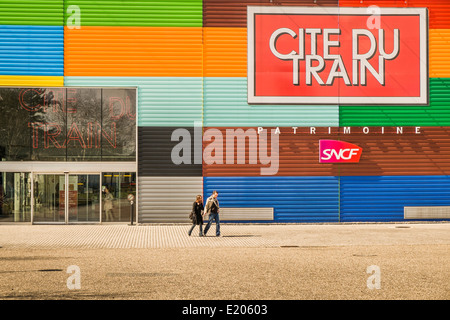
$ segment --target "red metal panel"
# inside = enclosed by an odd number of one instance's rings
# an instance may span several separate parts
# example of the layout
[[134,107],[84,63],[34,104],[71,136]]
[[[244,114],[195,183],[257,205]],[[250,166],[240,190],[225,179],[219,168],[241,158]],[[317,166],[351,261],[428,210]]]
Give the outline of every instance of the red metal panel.
[[[279,128],[281,133],[277,135],[279,139],[279,165],[278,170],[275,175],[282,176],[337,176],[339,168],[332,164],[320,164],[318,160],[319,139],[338,139],[338,133],[327,134],[326,128],[321,128],[323,133],[310,134],[311,127],[299,127],[294,135],[294,129],[287,127],[284,128]],[[261,168],[268,168],[275,163],[266,164],[262,164],[263,156],[262,150],[258,146],[256,152],[251,152],[248,138],[245,145],[245,149],[238,148],[238,140],[235,139],[233,148],[234,152],[233,161],[227,160],[227,129],[234,131],[237,129],[242,129],[244,133],[249,129],[257,132],[257,128],[208,128],[204,128],[203,149],[203,176],[261,176]],[[204,139],[211,135],[210,129],[215,129],[220,132],[222,140],[222,148],[218,147],[212,155],[212,156],[222,160],[223,164],[208,164],[212,159],[208,156],[210,152],[204,150],[208,146],[212,147],[215,142],[216,137]],[[245,152],[245,164],[237,164],[238,152]],[[267,142],[263,141],[267,148],[268,155],[270,156],[272,141],[269,133]],[[253,155],[251,159],[257,162],[256,164],[250,164],[249,155]],[[269,132],[277,128],[265,128]],[[261,138],[258,135],[258,145]]]
[[338,0],[243,0],[245,1],[237,0],[203,0],[203,27],[247,27],[247,5],[260,6],[334,6],[338,6]]
[[363,148],[360,164],[342,164],[340,168],[340,174],[344,176],[357,176],[368,175],[372,176],[407,175],[445,175],[450,174],[450,127],[423,127],[417,128],[419,133],[416,132],[416,127],[399,127],[399,130],[403,130],[403,134],[397,133],[397,127],[388,127],[384,128],[386,133],[382,134],[382,127],[371,127],[369,134],[364,134],[362,128],[352,128],[352,133],[347,135],[341,134],[341,139],[355,144]]
[[367,7],[373,5],[381,7],[414,7],[429,8],[429,29],[450,29],[450,1],[446,0],[374,0],[339,0],[339,6],[344,7]]
[[[283,176],[384,176],[407,175],[445,175],[450,174],[450,127],[351,127],[331,128],[325,127],[317,128],[305,127],[297,128],[295,133],[292,127],[279,128],[279,146],[278,150],[279,158],[278,170],[272,175]],[[252,154],[248,137],[244,149],[238,146],[237,138],[231,146],[235,156],[227,161],[227,129],[233,132],[239,128],[205,128],[205,134],[211,138],[206,139],[204,134],[203,149],[210,147],[203,155],[203,176],[257,176],[262,175],[261,168],[267,168],[275,163],[263,165],[261,159],[262,152],[259,147]],[[346,141],[363,148],[360,163],[319,163],[319,142],[322,139]],[[238,151],[245,155],[245,164],[238,164]],[[216,138],[222,138],[222,144],[216,144],[215,153],[210,153]],[[223,163],[213,163],[208,155],[214,157]],[[272,140],[268,139],[266,150],[270,151]],[[255,128],[242,128],[243,132],[252,133],[247,129],[258,130]],[[253,155],[251,159],[256,163],[251,165],[249,155]],[[275,128],[264,128],[270,130],[275,130]]]

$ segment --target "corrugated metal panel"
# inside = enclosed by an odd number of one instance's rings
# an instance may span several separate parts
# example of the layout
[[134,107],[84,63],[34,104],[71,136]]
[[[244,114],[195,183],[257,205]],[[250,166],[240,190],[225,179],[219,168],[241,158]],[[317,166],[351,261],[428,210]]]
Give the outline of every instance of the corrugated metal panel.
[[18,76],[4,75],[0,75],[0,86],[32,86],[55,87],[64,86],[64,77],[50,76]]
[[339,6],[344,7],[367,7],[373,5],[381,7],[425,7],[429,9],[429,28],[433,29],[442,28],[450,28],[450,2],[447,0],[435,0],[431,1],[427,0],[339,0]]
[[[247,28],[224,28],[204,28],[204,76],[209,77],[247,77]],[[450,77],[450,29],[437,29],[429,31],[429,76],[433,78],[444,77]]]
[[340,189],[341,193],[340,202],[340,212],[341,222],[353,222],[390,221],[400,221],[404,220],[404,206],[450,206],[450,176],[392,176],[388,177],[384,176],[361,176],[359,177],[340,177]]
[[[259,145],[261,139],[257,133],[257,128],[212,128],[206,127],[203,137],[216,136],[219,132],[223,142],[221,151],[216,139],[205,139],[203,146],[204,150],[210,144],[215,147],[214,154],[209,158],[208,152],[204,153],[203,176],[258,176],[263,175],[262,168],[274,168],[271,175],[282,176],[358,176],[376,175],[380,176],[395,175],[443,175],[450,174],[450,127],[378,127],[318,128],[298,128],[282,127],[278,135],[278,165],[275,158],[270,158],[270,163],[263,165]],[[331,164],[319,163],[319,142],[322,139],[341,140],[355,144],[364,149],[359,163]],[[272,140],[264,144],[267,150],[272,150]],[[228,146],[227,134],[233,139],[233,145]],[[250,140],[254,141],[256,149],[250,150]],[[233,152],[233,159],[228,153],[228,147],[232,147]],[[243,159],[244,163],[238,165],[238,157]],[[223,163],[210,163],[219,158]],[[246,141],[244,147],[237,141]],[[270,132],[275,128],[265,128]],[[237,135],[236,139],[230,135]],[[314,129],[315,134],[310,133]],[[254,162],[250,165],[250,159]]]
[[268,208],[261,207],[255,208],[241,208],[220,207],[220,220],[223,221],[243,221],[241,220],[248,221],[252,220],[255,221],[263,221],[261,220],[273,221],[274,217],[273,209],[272,207]]
[[[311,127],[300,127],[295,130],[290,127],[279,128],[281,134],[276,134],[278,141],[278,159],[271,154],[272,147],[277,145],[268,135],[267,141],[257,135],[257,128],[213,128],[205,127],[203,145],[204,149],[209,145],[211,140],[214,141],[214,147],[218,146],[217,141],[209,138],[210,135],[216,135],[215,131],[219,130],[222,136],[223,146],[222,151],[215,147],[215,153],[209,159],[209,152],[204,152],[203,176],[259,176],[264,175],[287,176],[335,176],[339,174],[339,167],[332,164],[319,163],[319,139],[338,139],[338,130],[334,130],[334,133],[328,134],[328,128],[316,128],[317,134],[311,134]],[[227,139],[227,133],[232,138],[232,133],[239,138],[234,138],[234,158],[232,162],[227,153],[228,144]],[[245,156],[245,164],[238,164],[238,159],[243,153]],[[256,150],[250,150],[250,139],[256,142]],[[269,163],[264,162],[263,155],[267,153],[271,155]],[[266,147],[266,151],[262,154],[260,148],[261,140]],[[217,159],[219,156],[222,160],[223,164],[212,163],[213,159]],[[243,141],[246,139],[244,150],[240,145],[238,141]],[[271,168],[269,174],[262,171],[262,168]],[[267,128],[267,133],[274,132],[276,128]],[[256,162],[256,164],[250,164],[250,159]],[[279,160],[278,164],[274,161]]]
[[59,26],[64,26],[64,9],[62,0],[2,0],[0,3],[0,24],[7,25],[36,25]]
[[351,134],[344,134],[339,137],[343,140],[358,145],[363,149],[362,155],[359,163],[350,163],[340,165],[339,173],[343,176],[354,176],[359,175],[364,176],[371,175],[376,176],[399,175],[446,175],[450,174],[450,127],[421,127],[417,129],[420,134],[416,134],[416,127],[407,127],[399,128],[403,133],[397,133],[397,127],[392,127],[384,128],[384,134],[382,134],[382,128],[375,128],[371,127],[368,134],[363,134],[363,128],[351,128]]
[[247,28],[204,28],[204,77],[247,77]]
[[192,209],[192,205],[195,200],[196,195],[202,195],[203,179],[200,177],[139,177],[138,180],[139,185],[138,190],[138,207],[139,211],[138,223],[168,222],[173,223],[183,222],[187,223],[190,222],[188,216]]
[[338,6],[338,0],[243,0],[203,0],[203,25],[206,27],[246,27],[247,23],[247,5],[259,5],[268,6],[272,5],[279,6]]
[[204,177],[204,196],[205,200],[216,189],[219,193],[218,199],[221,207],[274,207],[274,222],[338,222],[339,201],[338,177]]
[[450,78],[430,78],[430,106],[409,106],[405,105],[397,106],[340,106],[340,126],[409,126],[450,126]]
[[64,76],[64,40],[63,27],[55,26],[14,26],[0,25],[0,74],[5,75],[26,75],[49,76]]
[[138,126],[169,126],[192,127],[196,121],[202,121],[202,101],[203,95],[202,91],[203,83],[203,79],[194,77],[98,77],[64,77],[65,86],[134,86],[138,87]]
[[[202,169],[201,160],[196,164],[194,160],[195,153],[194,150],[194,128],[166,127],[138,127],[138,172],[139,176],[202,176]],[[172,158],[172,152],[175,146],[186,143],[190,146],[190,150],[183,149],[183,152],[191,152],[190,159],[177,165]],[[174,130],[181,130],[187,134],[185,138],[178,140],[178,134],[174,138],[175,141],[172,141],[172,133],[178,133]],[[201,128],[199,128],[199,136],[201,140]],[[198,157],[201,159],[201,148]],[[177,156],[180,153],[176,152]]]
[[259,126],[338,126],[339,110],[338,106],[316,106],[294,105],[249,105],[247,102],[247,79],[230,77],[222,78],[208,77],[204,79],[204,126],[216,127]]
[[66,27],[64,32],[65,40],[65,65],[65,76],[133,76],[140,77],[144,76],[159,77],[202,77],[202,28],[162,27],[85,27],[78,29],[70,29]]
[[450,206],[429,206],[425,207],[404,207],[404,218],[407,219],[450,219]]
[[78,6],[81,11],[81,22],[82,26],[181,26],[189,26],[202,27],[202,0],[99,0],[95,1],[87,0],[64,0],[66,11],[69,6],[74,5]]
[[429,31],[429,76],[433,78],[445,77],[450,78],[450,29],[433,29]]

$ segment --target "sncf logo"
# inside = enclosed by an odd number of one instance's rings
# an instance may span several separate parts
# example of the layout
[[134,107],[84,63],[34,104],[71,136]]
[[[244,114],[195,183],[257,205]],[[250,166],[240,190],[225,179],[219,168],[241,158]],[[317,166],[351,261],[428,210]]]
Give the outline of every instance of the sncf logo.
[[362,152],[362,148],[356,145],[347,142],[334,140],[319,140],[319,163],[355,163],[359,162]]

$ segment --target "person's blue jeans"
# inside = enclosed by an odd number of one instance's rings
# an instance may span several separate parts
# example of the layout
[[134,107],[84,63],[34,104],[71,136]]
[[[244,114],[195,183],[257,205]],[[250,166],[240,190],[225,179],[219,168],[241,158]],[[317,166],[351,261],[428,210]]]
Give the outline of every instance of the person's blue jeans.
[[209,216],[209,220],[204,230],[204,236],[207,233],[213,221],[217,222],[216,223],[216,236],[220,236],[220,225],[219,214],[217,213],[210,213]]

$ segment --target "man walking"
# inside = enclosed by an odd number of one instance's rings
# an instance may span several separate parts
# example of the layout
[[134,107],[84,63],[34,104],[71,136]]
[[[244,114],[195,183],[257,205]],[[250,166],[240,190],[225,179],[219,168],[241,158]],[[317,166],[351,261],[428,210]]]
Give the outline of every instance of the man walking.
[[216,223],[216,236],[220,236],[220,230],[219,209],[219,203],[217,199],[218,193],[215,189],[211,196],[207,199],[204,212],[206,213],[204,214],[209,214],[209,220],[205,228],[204,233],[205,237],[214,219]]

